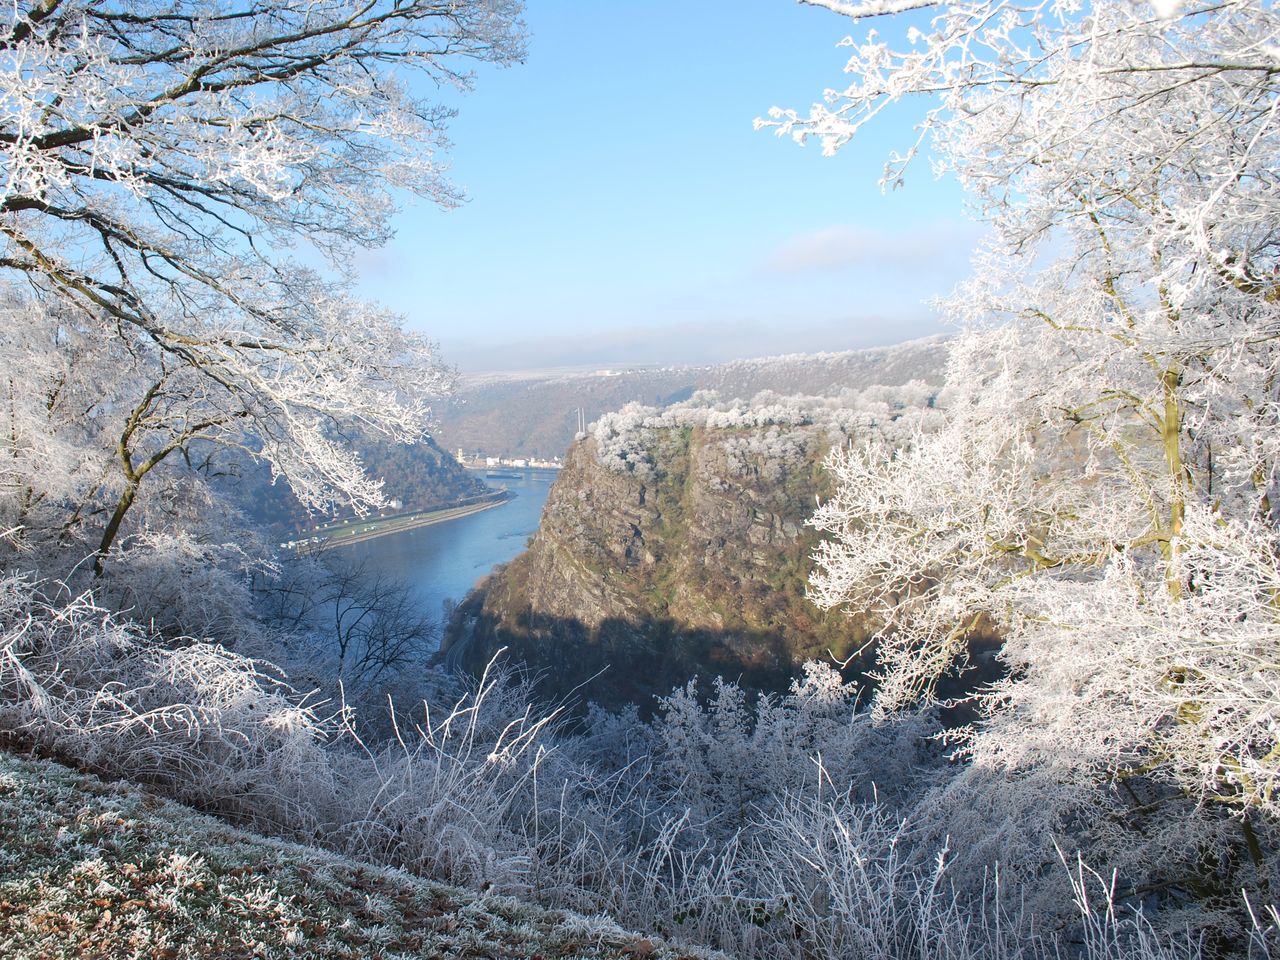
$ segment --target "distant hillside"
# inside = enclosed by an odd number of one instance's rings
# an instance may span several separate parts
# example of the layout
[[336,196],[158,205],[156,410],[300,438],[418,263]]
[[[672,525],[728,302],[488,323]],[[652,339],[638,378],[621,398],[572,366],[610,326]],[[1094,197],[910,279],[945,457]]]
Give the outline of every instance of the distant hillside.
[[[490,491],[484,481],[464,468],[432,438],[413,445],[397,444],[376,438],[357,437],[353,444],[360,452],[366,471],[383,482],[383,494],[394,503],[393,512],[429,510],[445,507]],[[261,526],[291,531],[304,529],[321,518],[310,516],[284,483],[273,483],[265,466],[250,463],[241,465],[239,477],[234,486],[245,511]]]
[[835,353],[788,355],[709,366],[644,368],[563,375],[503,376],[477,377],[464,380],[452,402],[439,408],[440,426],[436,437],[446,450],[475,454],[553,457],[565,454],[578,428],[577,409],[582,408],[588,423],[633,401],[660,407],[687,399],[697,390],[715,390],[723,396],[748,399],[765,390],[785,395],[831,396],[849,388],[858,389],[873,384],[895,386],[918,380],[940,385],[945,357],[945,338],[933,337],[890,347]]

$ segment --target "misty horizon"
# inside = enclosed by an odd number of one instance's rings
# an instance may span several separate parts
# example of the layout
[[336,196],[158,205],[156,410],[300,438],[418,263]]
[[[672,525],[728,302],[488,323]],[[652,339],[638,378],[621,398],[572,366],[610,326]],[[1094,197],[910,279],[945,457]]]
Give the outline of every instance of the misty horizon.
[[704,366],[779,355],[849,351],[891,346],[948,332],[948,326],[934,317],[920,316],[908,318],[860,317],[796,327],[756,322],[713,321],[673,324],[658,329],[637,327],[588,333],[578,337],[558,335],[532,337],[514,342],[490,342],[449,338],[440,340],[441,359],[468,377],[489,374],[539,373],[661,366]]

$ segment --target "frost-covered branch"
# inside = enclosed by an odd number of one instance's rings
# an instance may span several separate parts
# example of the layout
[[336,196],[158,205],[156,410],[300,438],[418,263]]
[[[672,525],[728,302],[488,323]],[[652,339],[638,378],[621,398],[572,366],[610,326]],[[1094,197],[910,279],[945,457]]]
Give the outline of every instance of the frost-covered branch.
[[[46,368],[70,372],[83,392],[104,394],[100,403],[81,406],[75,416],[103,421],[116,461],[114,513],[105,523],[97,564],[108,554],[142,477],[172,453],[188,454],[195,442],[229,443],[269,463],[308,507],[378,504],[379,488],[340,440],[340,423],[403,443],[423,437],[431,403],[451,382],[428,340],[403,330],[398,319],[348,297],[350,253],[386,241],[399,190],[448,206],[459,200],[437,160],[450,110],[421,99],[414,84],[467,88],[467,61],[515,62],[523,53],[516,0],[352,4],[282,0],[253,7],[200,2],[108,4],[67,0],[58,4],[14,3],[0,31],[0,268],[34,295],[6,293],[4,310],[16,351],[7,357],[14,396],[38,403]],[[286,257],[297,242],[320,248],[342,277],[328,281]],[[18,435],[14,448],[35,449],[38,434]]]

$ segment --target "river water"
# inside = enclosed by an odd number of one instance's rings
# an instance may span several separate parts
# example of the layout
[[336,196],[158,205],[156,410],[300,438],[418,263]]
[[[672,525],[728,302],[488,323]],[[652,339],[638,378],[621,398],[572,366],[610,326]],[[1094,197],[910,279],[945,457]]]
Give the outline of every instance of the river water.
[[513,499],[500,506],[453,520],[397,533],[341,548],[339,556],[394,576],[412,588],[425,614],[438,620],[446,599],[457,602],[496,565],[510,560],[526,548],[528,539],[536,530],[556,471],[504,469],[500,472],[517,476],[485,480],[492,488],[505,487],[516,495]]

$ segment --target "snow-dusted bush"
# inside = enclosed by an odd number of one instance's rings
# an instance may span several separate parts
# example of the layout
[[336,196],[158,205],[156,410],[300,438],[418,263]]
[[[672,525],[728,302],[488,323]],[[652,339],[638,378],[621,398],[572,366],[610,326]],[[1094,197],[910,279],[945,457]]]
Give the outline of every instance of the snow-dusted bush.
[[714,832],[732,833],[742,828],[754,812],[790,795],[819,795],[834,784],[869,802],[882,789],[892,796],[908,795],[930,756],[927,738],[938,730],[935,718],[929,712],[880,724],[867,712],[857,710],[858,687],[842,681],[838,672],[828,665],[810,661],[785,697],[753,696],[733,683],[717,679],[712,696],[701,701],[694,681],[661,701],[661,709],[652,726],[656,739],[654,772],[669,789],[673,801]]
[[[1165,918],[1155,924],[1112,882],[1106,884],[1052,847],[1054,860],[1038,875],[1009,871],[993,859],[974,877],[950,866],[957,850],[1003,828],[999,809],[944,811],[943,801],[955,767],[928,762],[933,747],[921,738],[935,727],[928,716],[882,720],[855,710],[855,692],[830,669],[813,664],[787,697],[750,702],[735,686],[722,681],[705,701],[689,690],[674,692],[653,722],[596,714],[586,736],[559,742],[562,750],[619,772],[608,778],[585,762],[579,780],[555,793],[554,816],[545,818],[534,875],[563,903],[605,908],[621,919],[720,947],[739,957],[973,957],[1046,958],[1077,949],[1087,958],[1193,958],[1200,955],[1199,935]],[[1242,945],[1248,937],[1248,920],[1231,931]],[[1086,836],[1059,824],[1062,841]],[[1039,916],[1027,908],[1033,900],[1052,907]],[[958,829],[950,838],[937,827],[949,822]],[[1275,937],[1258,927],[1255,938]]]
[[[50,600],[22,578],[0,580],[0,725],[8,737],[143,782],[183,799],[284,834],[446,879],[619,918],[620,922],[718,946],[739,957],[1052,957],[1067,947],[1059,932],[1081,939],[1086,959],[1196,957],[1199,943],[1162,932],[1081,871],[1050,863],[1052,878],[1014,870],[972,875],[973,862],[953,873],[951,860],[1001,824],[980,808],[947,811],[947,785],[959,783],[927,737],[937,726],[929,714],[884,719],[857,708],[857,691],[828,667],[813,664],[785,697],[752,699],[723,681],[709,700],[676,690],[652,721],[593,710],[577,733],[529,707],[530,685],[495,664],[477,684],[442,677],[426,704],[394,713],[388,742],[361,743],[346,724],[324,722],[267,667],[209,643],[165,641],[94,606],[87,596]],[[1273,913],[1258,905],[1254,950],[1274,949]],[[1038,917],[1022,910],[1050,889],[1060,902]],[[1246,941],[1249,923],[1216,926]]]
[[168,636],[216,637],[223,644],[237,649],[256,635],[262,626],[252,614],[251,576],[272,569],[265,548],[251,536],[234,536],[224,529],[223,536],[203,537],[184,527],[163,530],[148,529],[130,537],[113,552],[111,569],[93,585],[96,602]]
[[239,656],[216,644],[191,640],[169,641],[100,608],[85,594],[58,600],[47,598],[26,578],[10,576],[0,579],[0,727],[7,736],[91,768],[152,785],[197,806],[230,812],[261,824],[296,830],[332,791],[328,761],[322,746],[327,724],[269,665]]
[[417,711],[391,716],[395,736],[387,743],[334,752],[333,762],[345,816],[327,826],[351,852],[465,885],[506,894],[530,895],[534,886],[530,875],[535,854],[528,828],[537,818],[539,777],[548,778],[542,768],[556,766],[556,714],[536,715],[530,706],[531,684],[491,665],[473,687],[464,690],[453,704],[423,701]]

